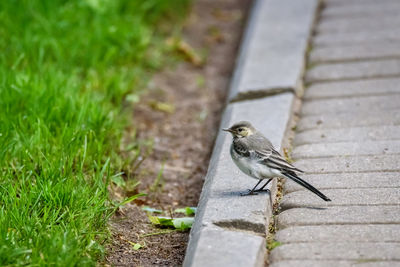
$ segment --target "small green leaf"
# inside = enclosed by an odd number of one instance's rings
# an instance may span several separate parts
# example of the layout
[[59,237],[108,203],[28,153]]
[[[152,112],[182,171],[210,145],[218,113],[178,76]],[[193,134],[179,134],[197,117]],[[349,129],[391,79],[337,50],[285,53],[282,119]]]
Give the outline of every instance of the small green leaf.
[[194,217],[189,217],[177,218],[173,219],[168,217],[157,216],[153,216],[149,215],[148,217],[151,222],[155,225],[163,226],[172,227],[176,229],[183,230],[189,229],[191,228],[194,221]]
[[272,250],[277,247],[281,245],[281,242],[275,241],[276,240],[269,242],[268,241],[267,248],[267,249],[271,251]]
[[158,217],[149,215],[148,217],[151,223],[155,225],[160,225],[160,221],[159,221]]
[[174,226],[173,221],[173,219],[172,218],[159,216],[158,219],[160,223],[160,225],[167,226]]
[[124,179],[120,176],[115,176],[117,175],[111,177],[112,182],[116,184],[119,187],[125,187],[126,183]]
[[187,207],[185,208],[186,210],[186,215],[194,215],[196,213],[197,209],[196,207]]
[[177,229],[183,230],[190,229],[192,226],[194,221],[194,217],[184,217],[182,218],[177,218],[172,220],[173,224],[173,226]]
[[151,222],[152,223],[156,225],[165,226],[173,226],[172,218],[159,216],[154,216],[148,215],[148,217]]
[[136,243],[133,247],[134,250],[139,250],[137,249],[143,248],[141,247],[143,246],[138,243]]
[[175,209],[174,213],[175,212],[178,213],[182,213],[186,215],[192,215],[196,213],[196,209],[198,208],[194,207],[187,207],[185,208],[181,208]]
[[143,247],[145,246],[138,243],[136,243],[129,241],[128,241],[132,246],[133,250],[138,250]]
[[184,208],[177,208],[179,209],[175,209],[174,212],[177,213],[184,213],[185,214],[186,213],[186,209]]
[[155,213],[162,213],[162,210],[157,209],[149,207],[150,206],[143,206],[141,209],[148,212]]

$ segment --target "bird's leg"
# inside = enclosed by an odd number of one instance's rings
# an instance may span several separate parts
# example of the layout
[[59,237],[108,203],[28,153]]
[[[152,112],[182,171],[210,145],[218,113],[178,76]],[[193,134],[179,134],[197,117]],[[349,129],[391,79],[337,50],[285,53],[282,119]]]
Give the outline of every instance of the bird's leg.
[[260,179],[257,184],[253,187],[254,188],[250,190],[246,193],[241,193],[241,196],[252,195],[256,194],[255,191],[256,187],[260,184],[262,180]]
[[271,191],[269,189],[263,190],[269,183],[272,179],[268,179],[268,181],[260,188],[254,191],[254,192],[269,191]]

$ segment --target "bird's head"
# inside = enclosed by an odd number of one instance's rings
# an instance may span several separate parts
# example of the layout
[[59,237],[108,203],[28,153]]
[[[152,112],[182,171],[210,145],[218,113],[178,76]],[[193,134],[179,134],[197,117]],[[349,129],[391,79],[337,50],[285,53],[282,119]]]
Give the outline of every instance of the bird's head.
[[247,137],[255,133],[256,131],[256,130],[249,122],[245,121],[241,121],[237,123],[236,123],[229,128],[223,130],[231,133],[233,137],[241,138],[243,137]]

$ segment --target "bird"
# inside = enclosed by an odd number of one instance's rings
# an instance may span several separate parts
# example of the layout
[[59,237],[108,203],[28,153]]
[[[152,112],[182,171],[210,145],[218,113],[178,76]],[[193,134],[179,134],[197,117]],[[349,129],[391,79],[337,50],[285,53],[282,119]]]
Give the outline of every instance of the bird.
[[[233,138],[230,148],[230,153],[233,161],[241,171],[251,177],[259,180],[255,186],[250,190],[249,188],[248,192],[240,195],[253,195],[265,190],[264,189],[272,179],[276,177],[287,178],[299,184],[314,193],[325,201],[332,201],[330,199],[310,184],[298,176],[297,173],[305,173],[291,164],[283,157],[279,153],[268,139],[247,121],[241,121],[234,124],[229,128],[223,130],[231,133]],[[255,188],[264,180],[267,180],[265,184],[258,189]]]

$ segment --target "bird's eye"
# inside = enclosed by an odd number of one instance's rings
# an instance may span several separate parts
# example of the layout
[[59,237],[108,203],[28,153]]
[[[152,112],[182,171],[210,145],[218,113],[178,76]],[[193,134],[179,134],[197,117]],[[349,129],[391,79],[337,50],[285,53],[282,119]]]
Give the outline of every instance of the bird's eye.
[[244,130],[241,128],[239,128],[238,131],[241,132]]

